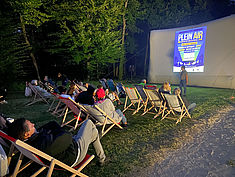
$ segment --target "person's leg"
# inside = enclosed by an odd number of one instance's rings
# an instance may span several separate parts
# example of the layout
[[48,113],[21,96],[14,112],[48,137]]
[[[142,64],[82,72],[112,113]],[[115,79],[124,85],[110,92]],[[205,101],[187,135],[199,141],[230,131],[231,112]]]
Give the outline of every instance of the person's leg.
[[182,85],[184,89],[183,95],[186,95],[186,80],[182,80]]
[[78,160],[78,163],[80,163],[84,158],[87,153],[90,142],[91,144],[92,142],[96,152],[96,153],[99,158],[99,161],[102,162],[105,160],[105,155],[102,146],[100,142],[98,131],[96,127],[91,120],[87,119],[82,125],[77,134],[73,137],[76,142],[80,145],[80,156]]
[[127,124],[127,120],[125,116],[120,109],[117,109],[116,112],[120,115],[118,116],[122,117],[122,120],[121,120],[123,124]]
[[190,113],[195,109],[196,105],[196,103],[193,103],[189,105],[187,109],[188,109],[189,113]]
[[183,84],[182,80],[180,80],[180,85],[179,85],[181,92],[180,91],[181,95],[183,94],[182,90]]

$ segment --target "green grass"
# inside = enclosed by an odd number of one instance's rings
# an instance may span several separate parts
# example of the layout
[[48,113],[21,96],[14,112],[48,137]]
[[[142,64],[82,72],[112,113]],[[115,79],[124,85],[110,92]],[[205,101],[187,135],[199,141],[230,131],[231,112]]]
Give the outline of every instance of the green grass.
[[[166,119],[162,121],[159,118],[152,120],[153,114],[148,114],[141,116],[141,111],[135,115],[132,115],[132,111],[125,112],[129,125],[127,129],[121,130],[114,128],[100,140],[107,156],[111,160],[103,167],[99,167],[96,165],[97,159],[93,160],[83,171],[86,175],[99,177],[108,176],[126,176],[127,173],[134,169],[147,166],[148,166],[150,160],[146,158],[148,154],[163,147],[174,147],[174,138],[180,135],[179,133],[190,127],[199,121],[205,118],[206,114],[214,113],[218,110],[224,107],[234,103],[234,101],[229,99],[231,98],[233,90],[228,89],[204,88],[188,87],[187,90],[187,98],[192,102],[194,102],[198,105],[192,114],[192,119],[183,119],[182,122],[176,125],[175,121]],[[7,100],[9,104],[0,105],[0,111],[10,117],[17,118],[24,117],[35,123],[37,127],[51,120],[61,121],[61,119],[53,116],[47,112],[48,105],[41,103],[37,103],[28,107],[24,106],[27,101],[23,92],[15,92],[13,93],[9,93]],[[53,176],[68,176],[68,173],[55,172]],[[89,154],[96,154],[90,145]],[[25,176],[25,172],[22,172],[21,176]],[[128,86],[132,86],[129,82]]]

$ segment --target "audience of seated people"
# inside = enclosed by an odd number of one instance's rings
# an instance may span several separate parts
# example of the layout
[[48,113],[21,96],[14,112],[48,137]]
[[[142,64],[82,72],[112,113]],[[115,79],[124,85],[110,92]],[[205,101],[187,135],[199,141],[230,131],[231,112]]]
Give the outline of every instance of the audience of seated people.
[[80,163],[83,160],[87,153],[89,145],[92,143],[96,152],[97,156],[98,156],[100,165],[104,164],[106,157],[104,153],[102,145],[101,145],[98,131],[96,127],[90,119],[86,120],[82,125],[78,131],[74,136],[67,132],[58,124],[54,121],[50,122],[36,130],[35,125],[28,120],[24,119],[25,118],[15,119],[15,121],[9,125],[7,134],[18,139],[22,140],[36,148],[52,156],[70,166],[73,167]]
[[[36,90],[40,93],[43,97],[48,98],[52,97],[53,95],[48,92],[44,89],[42,88],[38,85],[38,81],[36,80],[32,80],[31,83],[32,85],[35,89]],[[26,87],[28,87],[28,83],[26,81]]]
[[[181,97],[185,105],[189,112],[190,114],[196,107],[196,103],[191,103],[187,100],[186,96],[182,95]],[[173,94],[178,95],[178,100],[181,93],[180,87],[179,89],[178,87],[174,89]],[[179,99],[180,106],[182,106],[182,103]]]

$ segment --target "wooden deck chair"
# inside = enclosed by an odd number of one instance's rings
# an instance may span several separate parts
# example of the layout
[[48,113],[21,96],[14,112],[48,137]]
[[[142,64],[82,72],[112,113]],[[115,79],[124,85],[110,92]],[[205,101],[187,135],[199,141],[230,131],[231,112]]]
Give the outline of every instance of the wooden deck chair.
[[64,116],[65,111],[66,109],[66,105],[59,99],[60,95],[55,93],[52,93],[53,97],[53,100],[48,110],[49,113],[50,111],[52,115],[59,117]]
[[[175,112],[180,113],[180,114],[179,118],[175,119],[177,120],[176,123],[176,124],[180,122],[181,122],[181,121],[184,116],[189,116],[187,117],[191,118],[191,116],[188,111],[188,110],[183,101],[180,95],[173,95],[167,94],[163,94],[163,96],[164,96],[166,100],[167,107],[166,111],[168,112],[163,116],[165,117],[162,117],[162,120],[166,118],[170,118],[171,117],[167,117],[171,112],[174,116],[175,114]],[[182,105],[181,107],[179,101],[180,101]],[[172,118],[170,119],[174,119],[176,118]]]
[[[134,114],[140,110],[138,109],[141,109],[143,105],[141,105],[141,100],[136,93],[136,92],[135,88],[125,87],[126,97],[124,107],[123,113],[124,112],[128,109],[133,110],[134,110],[133,114]],[[130,103],[127,107],[128,99],[130,100]],[[135,109],[131,109],[131,106],[135,107]],[[137,108],[136,106],[137,103]]]
[[[144,90],[144,87],[141,85],[135,85],[136,92],[138,95],[141,101],[141,105],[142,103],[141,107],[144,107],[144,113],[146,111],[148,102],[148,98]],[[138,110],[135,112],[138,112],[139,108]]]
[[[100,108],[96,105],[95,104],[95,108],[102,113],[105,118],[104,122],[102,126],[101,137],[103,137],[110,129],[116,125],[118,128],[123,129],[118,123],[114,120],[106,113]],[[107,124],[108,119],[109,120],[112,122],[111,126],[109,126],[106,130],[105,128]]]
[[120,98],[125,98],[126,96],[125,90],[123,84],[121,83],[117,83],[116,86],[117,93]]
[[35,89],[31,83],[28,83],[28,87],[31,89],[33,94],[32,99],[29,103],[26,104],[26,106],[28,106],[40,101],[42,101],[48,104],[50,103],[46,100],[48,99],[46,98],[39,92]]
[[[49,168],[47,173],[47,177],[51,176],[54,170],[63,170],[68,171],[72,173],[71,177],[80,176],[84,176],[84,177],[88,176],[84,174],[80,171],[94,158],[94,155],[90,156],[88,155],[78,166],[74,167],[73,168],[56,159],[49,155],[35,148],[20,140],[12,138],[5,133],[1,131],[0,132],[0,137],[1,137],[11,142],[12,146],[11,145],[11,149],[16,148],[20,153],[18,160],[13,173],[12,176],[14,177],[24,169],[34,162],[42,166],[39,170],[34,173],[31,177],[34,177],[38,175],[47,168]],[[26,157],[30,159],[30,161],[24,165],[21,166],[22,161],[24,157]],[[44,162],[45,160],[49,162],[51,164],[47,166]],[[55,169],[55,165],[60,167]],[[9,156],[10,159],[13,156]],[[78,167],[77,169],[75,168]]]
[[[68,98],[60,97],[59,98],[61,101],[62,102],[66,105],[65,114],[64,112],[64,117],[63,117],[61,125],[62,127],[65,126],[65,125],[70,127],[74,130],[84,122],[88,117],[88,115],[85,120],[81,121],[80,116],[81,116],[82,111],[86,113],[87,112],[85,108],[84,108],[78,103],[77,103],[69,97]],[[72,119],[68,120],[67,116],[69,112],[70,110],[73,114],[74,112],[74,117]],[[75,121],[74,126],[70,125],[71,121],[72,122]],[[81,122],[79,123],[80,120]]]
[[[93,120],[96,121],[96,126],[102,126],[101,134],[101,138],[102,137],[115,126],[116,126],[121,129],[123,129],[119,124],[122,118],[116,111],[114,106],[110,99],[106,99],[101,103],[100,103],[93,105],[83,105],[86,110]],[[107,125],[111,125],[110,126],[106,128]],[[119,120],[119,122],[118,122],[115,120]]]
[[[154,118],[158,117],[161,113],[163,117],[164,112],[164,108],[163,101],[161,97],[159,92],[157,90],[153,89],[144,89],[145,92],[151,105],[142,115],[146,115],[144,114],[149,113],[155,114]],[[153,108],[155,112],[150,112]]]

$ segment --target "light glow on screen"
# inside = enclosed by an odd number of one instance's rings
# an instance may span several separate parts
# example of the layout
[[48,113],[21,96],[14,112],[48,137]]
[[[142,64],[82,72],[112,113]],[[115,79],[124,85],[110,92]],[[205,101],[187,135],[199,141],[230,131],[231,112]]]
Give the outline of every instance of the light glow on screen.
[[176,31],[175,36],[174,57],[173,73],[174,72],[180,72],[181,70],[181,66],[185,66],[186,70],[189,72],[204,72],[204,61],[205,45],[206,33],[207,27],[205,26],[203,27],[195,28],[186,30],[178,31]]

